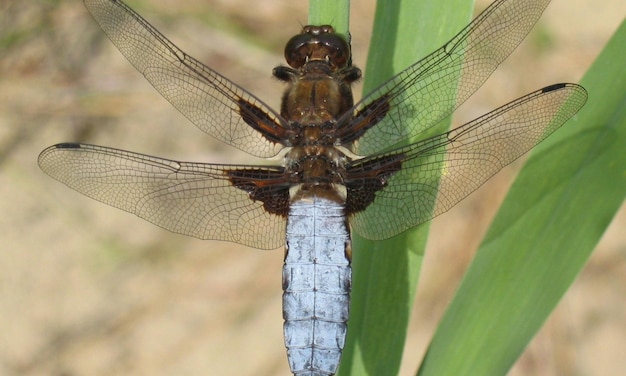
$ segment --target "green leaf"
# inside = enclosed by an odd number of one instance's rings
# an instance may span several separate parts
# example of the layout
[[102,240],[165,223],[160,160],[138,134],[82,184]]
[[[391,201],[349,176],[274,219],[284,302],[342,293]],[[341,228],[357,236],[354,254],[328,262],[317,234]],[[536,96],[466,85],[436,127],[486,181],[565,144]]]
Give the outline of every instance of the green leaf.
[[623,71],[626,58],[626,24],[624,22],[581,82],[589,91],[589,101],[577,116],[535,149],[510,191],[436,332],[420,370],[419,375],[501,375],[506,374],[579,273],[626,196],[626,159],[623,154],[626,143],[626,76]]
[[349,18],[350,0],[311,0],[309,3],[309,25],[332,25],[336,32],[346,37],[348,35],[349,27]]
[[[347,342],[338,375],[393,375],[399,372],[405,339],[428,231],[427,224],[386,241],[371,242],[355,237],[353,241],[353,290]],[[412,1],[386,0],[378,2],[364,86],[365,93],[439,47],[457,33],[470,20],[473,7],[472,2],[467,0],[425,1]]]

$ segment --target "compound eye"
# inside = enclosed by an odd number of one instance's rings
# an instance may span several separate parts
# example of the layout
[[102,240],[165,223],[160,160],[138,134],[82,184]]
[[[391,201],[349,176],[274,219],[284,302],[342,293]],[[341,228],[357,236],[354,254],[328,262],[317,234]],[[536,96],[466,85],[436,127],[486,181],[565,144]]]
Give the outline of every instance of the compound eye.
[[289,66],[296,68],[300,68],[307,62],[308,58],[308,50],[310,49],[309,44],[312,38],[311,34],[300,34],[291,38],[288,42],[285,48],[285,58]]
[[288,64],[294,68],[300,68],[306,64],[309,60],[322,60],[327,62],[334,69],[344,68],[348,63],[350,56],[350,48],[346,41],[339,35],[335,33],[333,28],[329,25],[317,26],[311,26],[309,25],[304,27],[302,33],[291,38],[288,42],[285,48],[285,57]]
[[335,68],[342,68],[347,65],[350,55],[350,49],[346,41],[339,35],[334,33],[332,34],[323,34],[318,37],[320,53],[324,58],[328,60],[331,66]]

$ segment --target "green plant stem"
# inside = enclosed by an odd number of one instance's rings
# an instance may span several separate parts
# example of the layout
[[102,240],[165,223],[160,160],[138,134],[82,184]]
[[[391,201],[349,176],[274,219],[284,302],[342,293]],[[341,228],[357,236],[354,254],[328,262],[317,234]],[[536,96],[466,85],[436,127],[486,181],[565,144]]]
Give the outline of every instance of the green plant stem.
[[[399,372],[411,310],[414,298],[429,227],[425,224],[386,241],[372,242],[355,236],[353,242],[354,255],[353,262],[354,277],[351,310],[347,343],[340,369],[339,375],[393,375]],[[472,1],[463,0],[393,1],[386,0],[378,2],[374,27],[364,84],[365,93],[439,47],[470,21],[473,6]]]
[[332,25],[336,32],[347,38],[349,30],[349,18],[350,0],[310,0],[309,5],[309,16],[308,23],[311,25]]

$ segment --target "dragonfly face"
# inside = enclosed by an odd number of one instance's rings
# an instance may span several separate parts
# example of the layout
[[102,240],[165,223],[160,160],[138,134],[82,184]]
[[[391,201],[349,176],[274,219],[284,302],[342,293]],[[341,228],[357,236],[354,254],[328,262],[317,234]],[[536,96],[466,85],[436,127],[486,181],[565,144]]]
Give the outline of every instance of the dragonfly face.
[[224,240],[264,249],[287,247],[283,271],[285,338],[290,366],[294,374],[332,375],[338,367],[347,327],[351,282],[349,229],[372,240],[389,238],[447,211],[501,169],[556,130],[582,107],[587,97],[584,88],[574,84],[557,84],[535,91],[455,129],[414,143],[410,141],[438,123],[469,97],[522,40],[540,16],[550,0],[498,0],[437,51],[405,69],[354,104],[351,85],[361,77],[361,71],[352,65],[350,45],[328,25],[307,27],[288,41],[284,52],[288,66],[277,66],[272,73],[287,86],[278,112],[216,72],[183,52],[120,0],[85,0],[85,5],[115,45],[152,85],[198,128],[221,141],[259,157],[283,157],[276,165],[227,165],[176,161],[95,145],[68,143],[53,145],[39,154],[39,166],[49,175],[89,197],[130,212],[171,231],[204,239]]

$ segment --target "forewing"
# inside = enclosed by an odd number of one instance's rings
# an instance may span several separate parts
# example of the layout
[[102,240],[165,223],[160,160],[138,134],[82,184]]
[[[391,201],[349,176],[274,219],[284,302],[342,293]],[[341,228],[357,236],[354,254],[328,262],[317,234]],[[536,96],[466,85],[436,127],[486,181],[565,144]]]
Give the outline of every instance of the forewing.
[[389,178],[388,185],[378,192],[372,204],[364,211],[355,213],[351,221],[352,228],[360,235],[373,240],[388,238],[426,221],[448,210],[480,186],[498,171],[528,151],[562,125],[584,105],[587,95],[583,88],[574,84],[557,84],[531,93],[451,131],[385,154],[354,161],[352,168],[358,168],[359,164],[365,164],[377,159],[384,160],[386,155],[398,155],[402,161],[402,167]]
[[[498,0],[493,3],[450,41],[433,53],[409,67],[364,97],[355,107],[358,111],[373,103],[388,114],[375,126],[367,131],[358,141],[355,150],[358,155],[369,155],[381,152],[401,142],[405,145],[416,140],[415,136],[434,126],[449,115],[481,86],[497,67],[522,41],[537,21],[550,0]],[[351,120],[352,113],[348,113],[338,121],[340,125]],[[370,105],[368,112],[377,112]],[[378,99],[386,98],[385,102]]]
[[[177,47],[139,15],[120,1],[112,0],[84,0],[86,7],[113,43],[129,61],[156,89],[165,98],[195,125],[203,131],[217,139],[253,155],[261,157],[275,156],[283,145],[269,140],[248,124],[252,123],[268,132],[272,131],[280,135],[285,130],[278,114],[251,94],[210,68],[188,55]],[[242,117],[241,108],[245,109],[247,120]]]
[[247,192],[233,187],[228,174],[239,170],[249,171],[253,169],[270,171],[273,167],[261,166],[243,166],[180,162],[109,148],[86,144],[66,143],[52,146],[44,150],[38,158],[39,165],[44,172],[82,194],[117,208],[133,213],[146,220],[173,232],[203,239],[223,240],[263,249],[273,249],[284,245],[285,217],[267,213],[263,208],[263,202],[251,200]]

